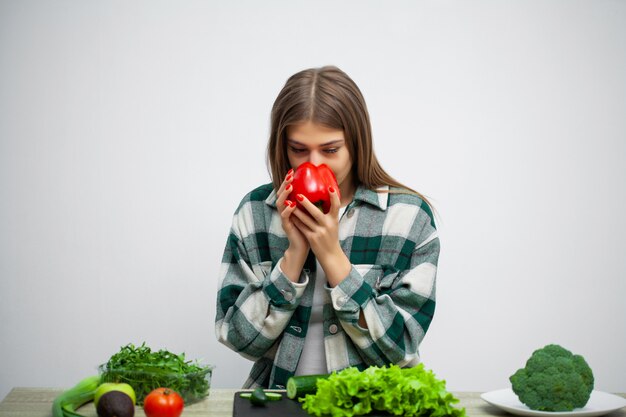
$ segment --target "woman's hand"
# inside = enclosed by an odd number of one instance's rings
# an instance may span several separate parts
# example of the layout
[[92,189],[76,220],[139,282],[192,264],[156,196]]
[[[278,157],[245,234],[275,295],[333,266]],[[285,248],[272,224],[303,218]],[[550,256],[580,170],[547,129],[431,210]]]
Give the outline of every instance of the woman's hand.
[[292,213],[296,210],[296,203],[287,199],[292,190],[293,170],[290,170],[287,174],[278,191],[276,205],[281,217],[281,223],[289,241],[289,247],[285,252],[281,267],[284,274],[293,282],[297,282],[307,257],[310,246],[307,240],[301,231],[294,225]]
[[340,199],[335,189],[331,186],[329,190],[331,205],[329,212],[325,214],[302,194],[297,195],[298,202],[305,208],[307,212],[299,209],[295,209],[292,222],[305,238],[323,268],[331,287],[337,286],[350,272],[352,266],[339,244],[338,229],[338,216],[340,205]]

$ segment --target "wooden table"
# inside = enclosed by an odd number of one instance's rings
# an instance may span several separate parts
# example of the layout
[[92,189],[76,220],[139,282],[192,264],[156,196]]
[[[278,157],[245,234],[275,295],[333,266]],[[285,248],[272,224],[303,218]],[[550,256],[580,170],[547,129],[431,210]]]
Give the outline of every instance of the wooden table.
[[[51,405],[53,400],[61,391],[60,389],[42,388],[14,388],[0,404],[0,417],[51,417]],[[212,389],[208,398],[200,402],[187,406],[181,417],[232,417],[233,401],[234,393],[239,390],[229,389]],[[468,417],[501,416],[511,415],[484,402],[480,397],[480,393],[470,392],[453,393],[460,399],[460,406],[466,408]],[[86,417],[98,417],[92,402],[80,408],[79,412]],[[626,417],[626,409],[624,408],[609,415],[611,417]],[[146,417],[142,409],[138,406],[134,417]],[[625,397],[626,394],[619,394]]]

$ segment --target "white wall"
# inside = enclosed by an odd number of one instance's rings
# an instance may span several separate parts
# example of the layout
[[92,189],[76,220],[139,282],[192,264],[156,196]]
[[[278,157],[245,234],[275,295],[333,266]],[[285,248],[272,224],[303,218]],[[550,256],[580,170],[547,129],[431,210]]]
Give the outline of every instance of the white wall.
[[508,386],[508,378],[534,349],[555,341],[586,357],[595,371],[598,390],[626,392],[626,258],[626,1],[315,1],[45,1],[0,0],[0,399],[14,386],[68,386],[91,373],[123,344],[143,342],[216,364],[213,387],[239,387],[251,364],[216,342],[213,327],[218,267],[233,211],[246,191],[269,180],[264,159],[270,109],[276,95],[289,75],[308,67],[334,63],[350,74],[363,90],[372,116],[377,154],[390,174],[430,196],[439,212],[442,245],[436,317],[422,347],[423,361],[455,390],[484,391]]

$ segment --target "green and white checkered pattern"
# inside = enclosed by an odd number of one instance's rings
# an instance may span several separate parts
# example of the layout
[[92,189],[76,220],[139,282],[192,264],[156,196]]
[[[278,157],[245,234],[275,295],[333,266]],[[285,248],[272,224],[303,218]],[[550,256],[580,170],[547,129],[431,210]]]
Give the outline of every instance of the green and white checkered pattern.
[[[440,245],[432,214],[428,205],[415,195],[399,193],[387,193],[387,187],[381,188],[379,192],[359,187],[352,202],[346,209],[339,223],[339,237],[342,248],[352,263],[351,273],[335,288],[326,287],[326,300],[323,311],[324,323],[324,346],[329,372],[352,366],[363,369],[371,365],[397,364],[401,366],[413,366],[419,362],[418,348],[431,322],[435,308],[435,282]],[[292,283],[278,267],[288,244],[276,206],[276,196],[270,183],[251,191],[241,202],[235,213],[222,261],[217,301],[216,332],[218,340],[255,363],[243,387],[284,388],[288,378],[294,374],[305,341],[313,297],[316,262],[310,253],[298,283]],[[357,325],[361,310],[367,323],[367,329]]]

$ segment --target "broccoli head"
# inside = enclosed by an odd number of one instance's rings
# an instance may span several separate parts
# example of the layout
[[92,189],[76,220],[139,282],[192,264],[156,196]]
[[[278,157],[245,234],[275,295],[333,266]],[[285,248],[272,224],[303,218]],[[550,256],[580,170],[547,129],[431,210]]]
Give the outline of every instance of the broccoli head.
[[533,352],[525,367],[518,370],[509,378],[512,384],[512,389],[521,401],[531,409],[545,411],[570,411],[584,406],[588,401],[594,386],[594,377],[591,369],[582,356],[573,354],[568,350],[556,344],[550,344]]

